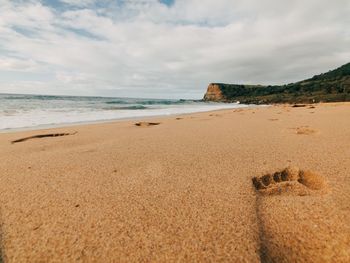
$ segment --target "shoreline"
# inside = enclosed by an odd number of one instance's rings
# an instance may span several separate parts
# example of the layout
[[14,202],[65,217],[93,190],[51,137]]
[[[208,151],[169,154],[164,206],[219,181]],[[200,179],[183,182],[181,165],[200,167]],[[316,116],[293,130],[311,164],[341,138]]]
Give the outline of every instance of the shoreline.
[[27,131],[36,131],[52,129],[61,128],[66,128],[80,126],[109,123],[129,121],[140,121],[150,119],[169,118],[179,116],[185,116],[193,114],[202,113],[221,111],[239,109],[244,108],[242,109],[261,107],[266,107],[272,105],[258,105],[252,104],[250,105],[242,104],[242,107],[228,108],[210,110],[206,111],[202,111],[185,113],[178,113],[163,115],[144,116],[136,117],[130,117],[115,119],[98,120],[92,121],[87,121],[67,123],[55,124],[46,124],[30,127],[13,128],[5,129],[0,130],[0,134],[14,133],[18,132]]
[[125,262],[263,262],[350,262],[350,205],[350,142],[349,138],[350,120],[350,103],[328,103],[302,107],[289,105],[236,109],[231,109],[143,119],[159,125],[135,125],[135,120],[122,121],[45,129],[40,131],[58,135],[50,137],[35,137],[29,140],[23,138],[40,134],[39,130],[7,133],[0,134],[0,154],[2,161],[0,168],[0,205],[1,215],[0,249],[4,262],[54,262],[58,261],[111,262],[115,259]]

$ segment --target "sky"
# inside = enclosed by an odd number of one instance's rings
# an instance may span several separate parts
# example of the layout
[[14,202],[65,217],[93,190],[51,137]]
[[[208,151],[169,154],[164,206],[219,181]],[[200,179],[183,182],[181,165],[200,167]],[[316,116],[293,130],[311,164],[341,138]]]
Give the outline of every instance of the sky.
[[216,82],[243,84],[284,84],[308,78],[350,62],[350,0],[155,0],[0,0],[0,93],[43,94],[101,96],[189,99],[202,98],[209,83]]

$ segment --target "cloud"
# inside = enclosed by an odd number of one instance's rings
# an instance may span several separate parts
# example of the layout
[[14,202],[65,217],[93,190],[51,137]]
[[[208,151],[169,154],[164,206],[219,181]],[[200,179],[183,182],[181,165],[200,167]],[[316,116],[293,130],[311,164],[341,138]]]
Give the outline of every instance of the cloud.
[[60,0],[61,3],[67,4],[73,6],[82,7],[86,7],[91,5],[95,3],[96,2],[98,1],[95,0]]
[[37,62],[31,59],[20,59],[7,57],[3,58],[0,57],[0,70],[3,71],[16,71],[20,72],[23,71],[27,72],[36,71],[40,69],[40,68]]
[[277,0],[242,0],[238,1],[224,0],[176,0],[170,6],[156,0],[104,0],[100,1],[62,0],[54,5],[48,1],[14,1],[0,0],[0,92],[89,95],[144,97],[201,98],[209,82],[278,84],[296,81],[333,68],[348,62],[350,58],[349,46],[350,42],[349,18],[350,4],[349,0],[340,0],[331,3],[325,0],[312,0],[308,1],[294,0],[287,1]]

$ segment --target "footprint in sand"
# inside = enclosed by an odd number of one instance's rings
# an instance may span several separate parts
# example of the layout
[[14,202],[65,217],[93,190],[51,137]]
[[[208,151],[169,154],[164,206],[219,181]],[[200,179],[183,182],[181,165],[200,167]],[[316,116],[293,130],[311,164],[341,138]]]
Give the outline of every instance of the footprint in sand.
[[316,130],[311,128],[308,126],[299,126],[301,127],[292,128],[288,128],[288,129],[294,130],[297,135],[310,135],[317,134],[320,132]]
[[161,124],[157,122],[139,122],[134,124],[137,126],[142,127],[144,127],[155,126]]
[[211,114],[208,116],[215,117],[222,117],[222,115],[218,114]]
[[348,246],[349,228],[347,222],[343,222],[336,207],[333,203],[329,185],[325,179],[315,172],[289,167],[285,169],[252,178],[253,186],[257,193],[256,198],[256,210],[258,231],[259,253],[261,262],[350,262],[350,251]]
[[264,175],[260,177],[254,177],[252,180],[254,186],[259,193],[267,195],[280,194],[307,195],[314,193],[315,190],[321,193],[327,192],[328,188],[326,183],[324,179],[318,175],[310,171],[299,170],[298,168],[288,168],[269,174]]
[[317,131],[306,126],[301,126],[303,127],[299,127],[294,130],[296,130],[296,134],[301,135],[307,135],[316,134],[317,132]]

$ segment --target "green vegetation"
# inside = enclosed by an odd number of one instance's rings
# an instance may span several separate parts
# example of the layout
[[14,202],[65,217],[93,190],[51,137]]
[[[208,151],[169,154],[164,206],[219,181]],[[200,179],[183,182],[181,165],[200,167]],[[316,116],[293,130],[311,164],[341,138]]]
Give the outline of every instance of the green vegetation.
[[224,98],[223,101],[239,101],[243,103],[254,103],[258,104],[269,103],[302,103],[327,102],[350,101],[350,62],[332,71],[318,75],[306,80],[281,86],[242,85],[215,83],[219,86]]

